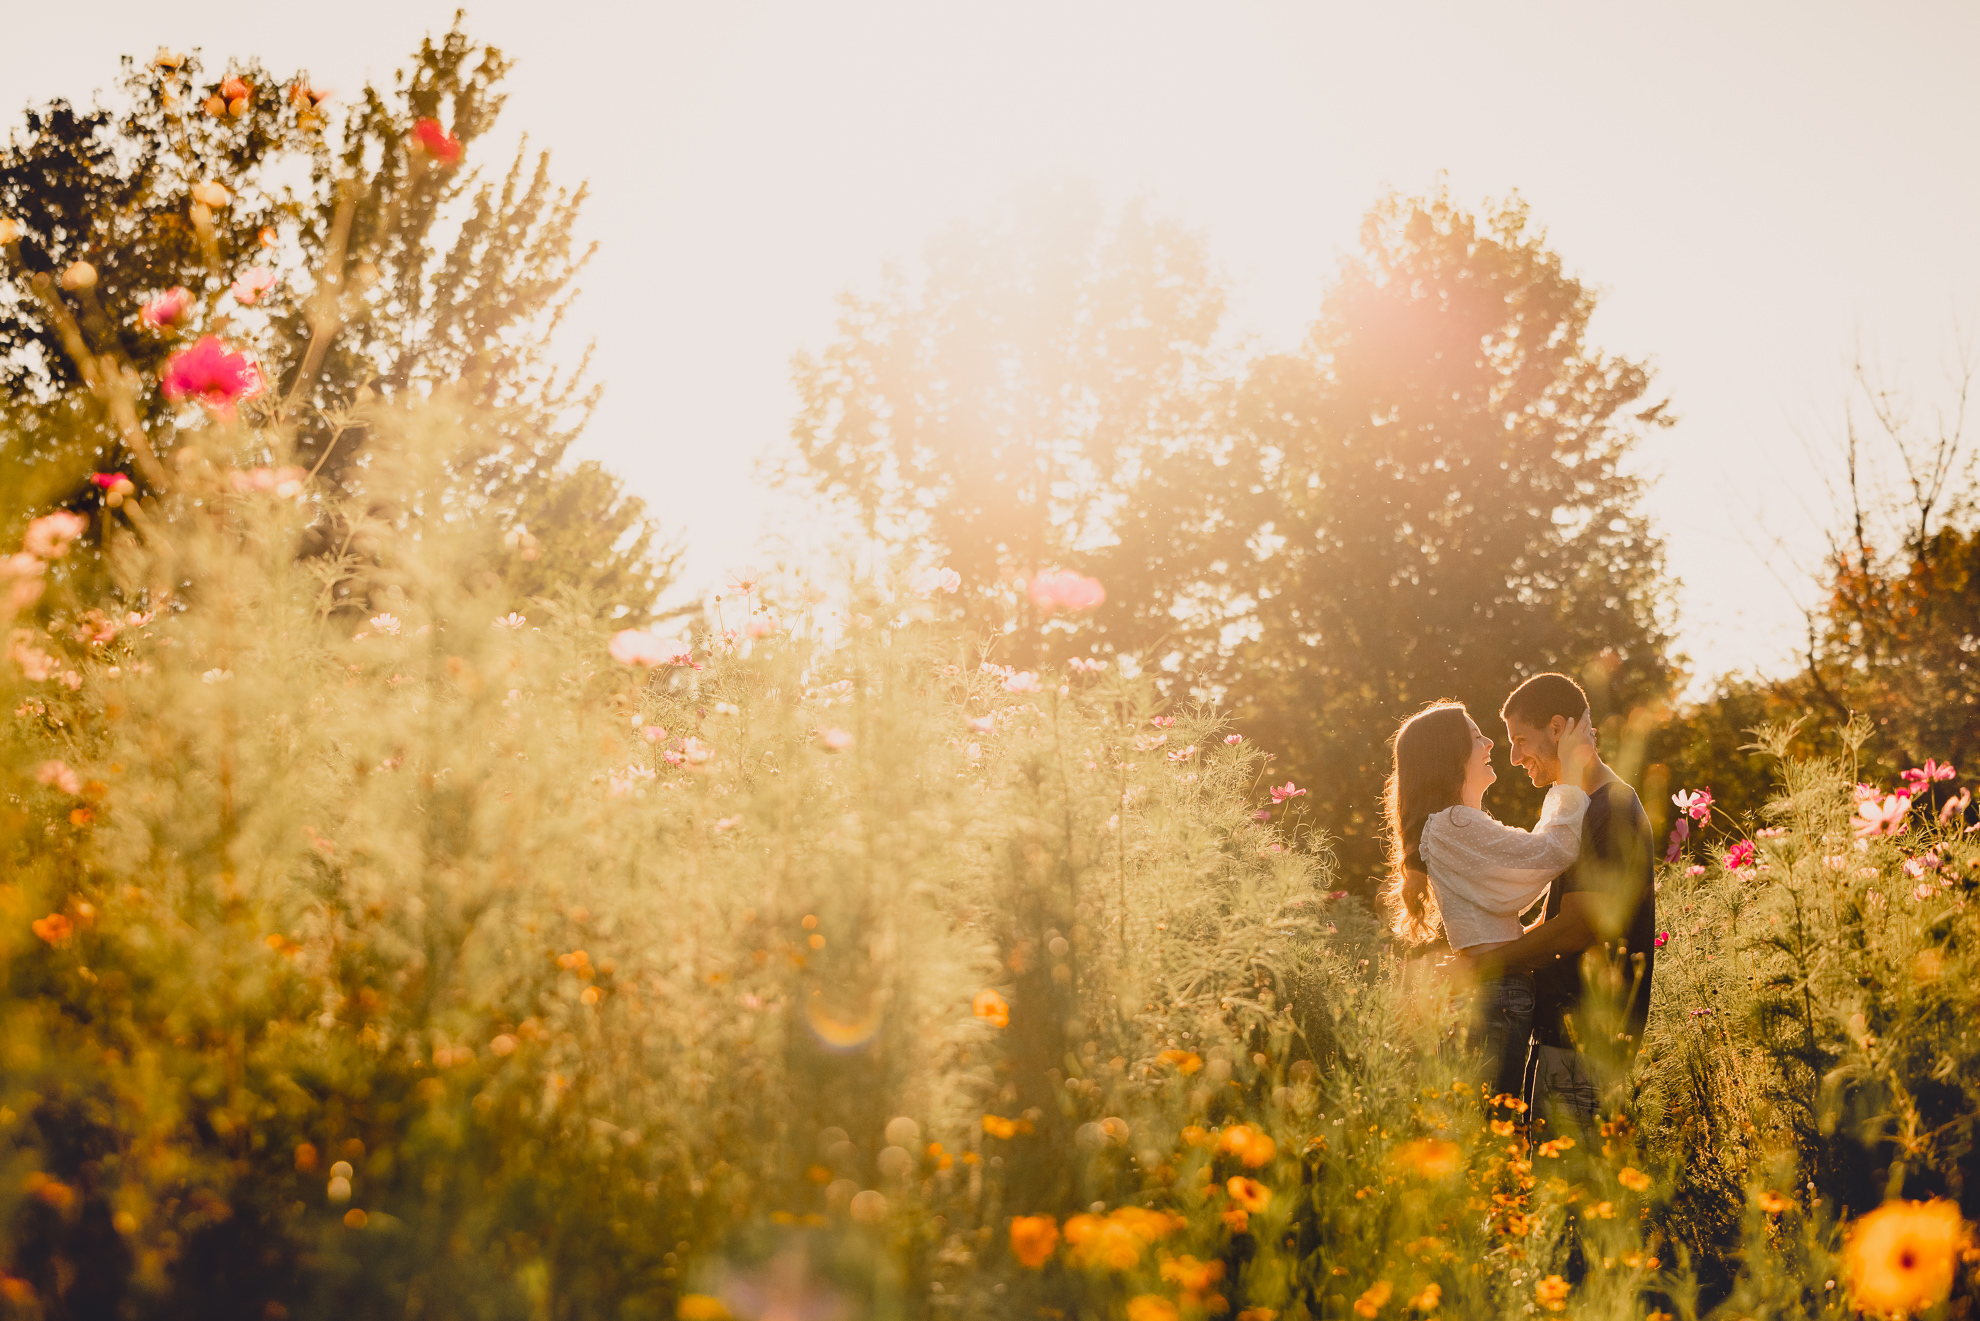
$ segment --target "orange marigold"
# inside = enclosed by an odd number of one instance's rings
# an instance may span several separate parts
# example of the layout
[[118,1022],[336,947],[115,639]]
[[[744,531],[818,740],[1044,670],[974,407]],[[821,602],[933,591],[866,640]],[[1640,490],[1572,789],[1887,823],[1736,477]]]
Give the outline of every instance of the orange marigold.
[[1957,1257],[1968,1239],[1968,1229],[1956,1204],[1945,1199],[1925,1202],[1892,1201],[1858,1219],[1851,1227],[1844,1248],[1845,1269],[1856,1305],[1867,1312],[1901,1315],[1925,1311],[1949,1298]]
[[1227,1180],[1226,1189],[1233,1200],[1247,1212],[1258,1213],[1263,1212],[1269,1204],[1272,1194],[1270,1189],[1258,1181],[1240,1176]]
[[1008,1002],[997,991],[990,989],[984,989],[977,994],[973,1002],[973,1011],[976,1017],[982,1018],[998,1029],[1009,1026],[1010,1015]]
[[1178,1321],[1179,1313],[1175,1303],[1159,1295],[1145,1294],[1129,1299],[1126,1308],[1128,1321]]
[[1009,1231],[1011,1247],[1014,1255],[1024,1267],[1040,1270],[1055,1252],[1060,1235],[1055,1218],[1049,1215],[1023,1215],[1012,1218]]
[[1535,1287],[1536,1300],[1550,1311],[1563,1311],[1571,1288],[1562,1276],[1553,1274],[1538,1282]]
[[1246,1167],[1257,1168],[1271,1161],[1276,1154],[1276,1143],[1269,1135],[1250,1125],[1238,1124],[1222,1131],[1219,1138],[1219,1150],[1237,1156]]
[[1393,1294],[1393,1286],[1385,1280],[1378,1280],[1359,1297],[1354,1305],[1356,1315],[1363,1318],[1374,1318]]
[[1202,1058],[1194,1052],[1177,1049],[1168,1049],[1159,1053],[1156,1058],[1160,1063],[1174,1066],[1179,1072],[1186,1076],[1200,1071],[1203,1066]]
[[1626,1166],[1618,1173],[1618,1179],[1625,1187],[1637,1192],[1647,1191],[1653,1185],[1650,1177],[1631,1167]]
[[1460,1167],[1462,1153],[1457,1143],[1443,1139],[1423,1138],[1403,1143],[1395,1149],[1390,1158],[1393,1164],[1403,1170],[1427,1179],[1443,1179],[1455,1173]]
[[73,925],[68,917],[59,913],[51,913],[45,917],[32,921],[30,925],[34,934],[48,944],[55,945],[67,940],[73,931]]
[[1160,1265],[1160,1278],[1178,1285],[1187,1302],[1195,1303],[1213,1290],[1225,1275],[1225,1266],[1221,1261],[1213,1260],[1204,1263],[1189,1255],[1166,1259]]

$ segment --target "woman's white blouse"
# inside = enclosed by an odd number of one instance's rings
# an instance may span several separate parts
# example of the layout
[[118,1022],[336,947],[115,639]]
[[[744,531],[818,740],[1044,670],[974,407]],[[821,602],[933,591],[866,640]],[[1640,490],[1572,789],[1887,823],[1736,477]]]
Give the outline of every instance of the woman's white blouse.
[[1549,789],[1538,821],[1531,832],[1503,824],[1481,810],[1458,805],[1435,814],[1426,820],[1420,846],[1450,945],[1455,949],[1515,939],[1523,932],[1517,916],[1545,893],[1551,881],[1575,862],[1580,850],[1582,822],[1589,804],[1588,795],[1577,786],[1558,784]]

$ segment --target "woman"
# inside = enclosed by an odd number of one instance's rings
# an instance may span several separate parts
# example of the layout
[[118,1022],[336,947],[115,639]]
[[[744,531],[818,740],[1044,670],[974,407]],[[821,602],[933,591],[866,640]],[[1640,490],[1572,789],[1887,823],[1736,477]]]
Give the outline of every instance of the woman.
[[[1492,744],[1458,702],[1437,702],[1407,719],[1393,739],[1394,768],[1386,792],[1391,869],[1388,897],[1397,932],[1407,943],[1423,943],[1442,931],[1455,951],[1510,941],[1523,932],[1517,916],[1545,893],[1550,882],[1577,859],[1588,795],[1574,783],[1561,783],[1549,788],[1539,821],[1531,832],[1502,824],[1482,810],[1483,793],[1497,778],[1491,764]],[[1493,975],[1479,985],[1472,1044],[1483,1052],[1488,1097],[1519,1096],[1535,1006],[1531,973]],[[1560,744],[1564,764],[1582,763],[1593,744],[1586,718],[1566,730]]]

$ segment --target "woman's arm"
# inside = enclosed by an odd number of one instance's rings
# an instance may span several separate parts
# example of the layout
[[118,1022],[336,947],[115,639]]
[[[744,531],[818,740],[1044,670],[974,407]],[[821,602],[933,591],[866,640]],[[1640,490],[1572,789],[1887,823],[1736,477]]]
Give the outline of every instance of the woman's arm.
[[1538,898],[1550,882],[1574,862],[1580,851],[1581,824],[1588,805],[1588,795],[1576,786],[1561,784],[1550,788],[1539,821],[1531,832],[1498,822],[1482,813],[1469,813],[1460,821],[1445,813],[1425,824],[1424,856],[1443,883],[1490,913],[1518,914]]

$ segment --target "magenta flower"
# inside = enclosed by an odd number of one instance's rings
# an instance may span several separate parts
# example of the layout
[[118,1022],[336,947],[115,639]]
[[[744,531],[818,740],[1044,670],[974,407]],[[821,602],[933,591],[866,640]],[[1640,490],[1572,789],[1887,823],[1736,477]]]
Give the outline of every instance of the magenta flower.
[[1689,835],[1691,822],[1689,816],[1679,816],[1671,832],[1665,860],[1669,863],[1675,863],[1681,854],[1683,844]]
[[1750,840],[1740,840],[1727,849],[1725,857],[1725,865],[1730,870],[1737,871],[1753,867],[1756,862],[1756,847]]
[[1105,589],[1099,581],[1068,571],[1059,571],[1035,576],[1030,580],[1027,589],[1031,601],[1048,614],[1059,611],[1080,612],[1096,608],[1105,601]]
[[1670,932],[1666,931],[1661,931],[1656,936],[1653,943],[1654,948],[1661,949],[1667,945],[1670,939]]
[[1928,758],[1923,767],[1910,768],[1901,774],[1907,784],[1912,797],[1922,796],[1932,783],[1952,779],[1955,773],[1954,767],[1949,764],[1943,764]]
[[209,335],[167,361],[160,375],[161,389],[167,399],[173,402],[192,397],[225,417],[239,401],[259,393],[262,387],[262,377],[257,367],[244,355],[231,352],[219,338]]
[[1252,819],[1262,823],[1271,821],[1271,810],[1262,808],[1255,811],[1252,815]]
[[457,164],[462,159],[463,149],[458,139],[444,129],[436,119],[422,118],[415,125],[412,137],[412,144],[415,151],[424,153],[443,165],[450,166]]
[[1855,832],[1859,837],[1868,838],[1899,834],[1904,830],[1910,812],[1911,800],[1909,793],[1900,793],[1880,798],[1873,796],[1859,800],[1853,822]]
[[1174,717],[1162,716],[1151,718],[1150,725],[1156,728],[1165,728],[1172,727],[1175,722]]
[[1274,804],[1281,804],[1293,798],[1307,795],[1307,790],[1296,786],[1290,779],[1285,785],[1272,787],[1270,793]]
[[145,325],[161,330],[176,328],[186,320],[191,309],[192,295],[185,287],[175,287],[142,305],[139,318]]

